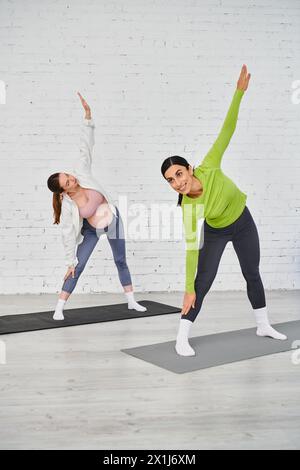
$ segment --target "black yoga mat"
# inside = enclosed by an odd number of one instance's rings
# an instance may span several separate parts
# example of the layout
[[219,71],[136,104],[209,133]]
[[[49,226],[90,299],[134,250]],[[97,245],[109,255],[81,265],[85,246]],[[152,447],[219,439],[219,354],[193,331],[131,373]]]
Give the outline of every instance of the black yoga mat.
[[[195,337],[189,339],[190,344],[194,348],[196,355],[189,357],[183,357],[178,355],[175,350],[175,341],[154,344],[121,350],[121,351],[140,359],[179,374],[244,360],[266,355],[295,350],[299,347],[300,333],[300,320],[271,325],[281,333],[287,335],[288,340],[277,340],[267,337],[258,337],[256,334],[256,328],[251,328]],[[287,363],[291,364],[291,358],[287,357]]]
[[21,314],[0,316],[0,334],[6,334],[23,332],[80,325],[94,323],[122,320],[136,318],[143,318],[151,316],[161,315],[174,313],[182,311],[177,307],[168,305],[152,301],[145,300],[138,302],[142,305],[147,308],[147,312],[139,312],[135,310],[129,310],[127,303],[111,305],[98,306],[70,309],[64,309],[64,320],[52,320],[54,310],[34,313]]

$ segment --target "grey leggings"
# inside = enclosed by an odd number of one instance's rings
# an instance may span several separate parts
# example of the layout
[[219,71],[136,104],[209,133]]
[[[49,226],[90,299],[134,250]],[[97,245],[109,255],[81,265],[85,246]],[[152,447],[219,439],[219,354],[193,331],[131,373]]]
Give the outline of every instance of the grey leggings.
[[84,237],[83,241],[78,245],[76,255],[79,263],[75,266],[74,279],[71,274],[63,283],[62,290],[71,293],[74,289],[81,274],[82,273],[89,258],[98,241],[101,234],[106,233],[110,245],[112,250],[114,261],[118,270],[119,278],[122,286],[132,285],[132,281],[126,260],[126,252],[125,243],[124,228],[120,213],[117,207],[115,207],[117,213],[116,217],[113,213],[113,219],[111,223],[102,229],[96,228],[89,224],[88,220],[84,218],[81,233]]
[[231,241],[238,258],[242,272],[247,284],[247,294],[253,309],[261,308],[266,306],[264,289],[259,271],[260,252],[258,232],[255,223],[247,206],[246,206],[238,219],[233,223],[223,228],[214,228],[210,226],[204,221],[203,227],[204,231],[204,243],[199,252],[198,266],[197,273],[194,285],[196,296],[195,307],[190,309],[187,315],[183,315],[180,317],[194,322],[201,308],[204,297],[208,292],[216,276],[221,257],[227,243]]

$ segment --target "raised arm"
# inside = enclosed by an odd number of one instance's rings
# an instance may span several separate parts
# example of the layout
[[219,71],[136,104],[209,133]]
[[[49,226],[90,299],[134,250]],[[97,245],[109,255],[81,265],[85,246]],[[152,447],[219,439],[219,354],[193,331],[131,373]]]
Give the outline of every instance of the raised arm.
[[238,117],[239,108],[242,97],[244,93],[247,89],[251,74],[247,73],[247,69],[246,65],[243,65],[240,74],[235,92],[224,122],[220,132],[216,140],[200,165],[212,168],[220,168],[221,160],[235,130]]
[[79,92],[78,92],[82,105],[85,111],[85,116],[83,120],[81,131],[79,146],[79,157],[76,161],[74,165],[74,169],[79,173],[86,173],[91,171],[92,155],[94,145],[95,141],[94,136],[94,131],[95,125],[93,120],[91,116],[91,110],[89,106]]
[[85,119],[91,119],[91,110],[89,106],[82,96],[78,91],[77,93],[81,101],[83,107],[85,111]]

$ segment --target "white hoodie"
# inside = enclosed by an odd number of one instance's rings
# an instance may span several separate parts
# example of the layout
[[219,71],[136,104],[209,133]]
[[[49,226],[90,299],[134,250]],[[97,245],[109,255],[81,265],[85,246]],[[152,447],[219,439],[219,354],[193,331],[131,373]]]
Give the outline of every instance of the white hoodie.
[[[69,173],[76,177],[81,187],[93,189],[97,190],[103,194],[109,204],[113,213],[117,215],[112,197],[93,176],[91,173],[92,153],[93,147],[95,142],[94,137],[94,131],[95,125],[93,119],[84,119],[83,120],[80,139],[80,154],[78,159],[75,163],[70,171],[60,171],[64,173]],[[61,232],[65,253],[65,263],[67,267],[72,265],[75,267],[78,262],[76,255],[77,246],[82,242],[83,238],[81,231],[84,219],[80,216],[78,206],[65,191],[63,195],[60,221],[62,232]]]

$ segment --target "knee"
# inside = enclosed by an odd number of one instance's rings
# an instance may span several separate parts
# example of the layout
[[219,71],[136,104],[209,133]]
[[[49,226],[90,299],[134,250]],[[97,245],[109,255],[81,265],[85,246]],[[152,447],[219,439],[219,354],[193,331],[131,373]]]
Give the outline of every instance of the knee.
[[260,280],[260,274],[258,269],[249,271],[242,271],[243,275],[246,280],[246,281],[251,282],[255,282]]
[[80,276],[84,269],[85,265],[85,263],[83,263],[79,262],[76,266],[75,268],[74,277],[74,278],[78,278]]

